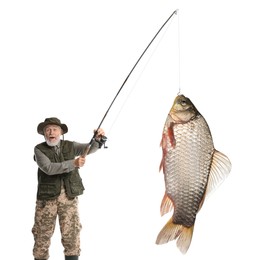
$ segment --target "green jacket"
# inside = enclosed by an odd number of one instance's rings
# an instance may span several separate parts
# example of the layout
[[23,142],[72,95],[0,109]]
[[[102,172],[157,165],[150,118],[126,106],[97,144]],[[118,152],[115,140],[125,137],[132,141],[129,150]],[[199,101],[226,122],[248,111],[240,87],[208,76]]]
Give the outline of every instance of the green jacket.
[[[84,188],[82,180],[76,167],[73,171],[67,172],[62,174],[48,175],[38,168],[38,183],[37,200],[49,200],[57,198],[61,192],[62,182],[64,185],[66,193],[69,198],[73,198],[79,195],[83,194]],[[53,147],[48,146],[46,142],[37,145],[36,147],[49,158],[51,162],[62,162],[68,160],[75,159],[75,154],[73,144],[73,142],[69,141],[65,141],[61,140],[60,148],[61,154],[57,155]]]

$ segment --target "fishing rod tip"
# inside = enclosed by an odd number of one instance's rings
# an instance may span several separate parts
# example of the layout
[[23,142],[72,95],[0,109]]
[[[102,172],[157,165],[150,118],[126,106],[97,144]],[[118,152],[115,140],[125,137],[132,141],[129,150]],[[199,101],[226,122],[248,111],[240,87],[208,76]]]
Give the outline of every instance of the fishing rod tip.
[[179,11],[179,9],[177,9],[173,12],[177,15]]

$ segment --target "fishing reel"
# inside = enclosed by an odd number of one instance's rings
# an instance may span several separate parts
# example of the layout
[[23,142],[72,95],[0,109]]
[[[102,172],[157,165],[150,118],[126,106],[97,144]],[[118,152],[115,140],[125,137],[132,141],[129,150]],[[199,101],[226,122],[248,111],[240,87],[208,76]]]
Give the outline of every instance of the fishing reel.
[[99,149],[100,148],[104,145],[104,148],[108,148],[105,144],[107,140],[107,137],[103,135],[103,137],[102,135],[99,139],[95,139],[97,143],[98,141],[99,145]]

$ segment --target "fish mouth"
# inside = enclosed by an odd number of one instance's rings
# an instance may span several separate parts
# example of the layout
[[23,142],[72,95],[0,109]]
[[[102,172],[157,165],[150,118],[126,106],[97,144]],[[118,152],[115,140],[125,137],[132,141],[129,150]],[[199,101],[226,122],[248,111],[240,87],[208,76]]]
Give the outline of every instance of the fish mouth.
[[183,111],[181,112],[182,114],[180,115],[177,114],[179,113],[170,112],[169,115],[174,123],[178,124],[182,124],[186,123],[191,120],[191,117],[184,117],[183,115]]

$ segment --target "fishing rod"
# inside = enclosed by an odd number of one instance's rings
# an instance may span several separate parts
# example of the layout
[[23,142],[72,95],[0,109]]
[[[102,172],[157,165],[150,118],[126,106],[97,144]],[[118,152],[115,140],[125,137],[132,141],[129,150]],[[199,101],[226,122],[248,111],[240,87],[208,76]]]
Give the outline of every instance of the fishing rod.
[[[139,62],[142,58],[144,54],[145,54],[147,50],[164,27],[169,21],[173,16],[173,15],[177,15],[178,11],[178,9],[176,9],[167,19],[159,29],[144,50],[134,65],[125,79],[122,84],[112,101],[104,115],[100,123],[95,131],[93,136],[90,141],[83,154],[82,157],[86,157],[88,154],[92,145],[99,130],[102,124],[111,108],[116,99],[126,83],[132,73]],[[99,143],[100,149],[104,144],[104,148],[107,148],[105,144],[107,140],[107,136],[103,136],[99,139],[101,140],[95,140]]]

